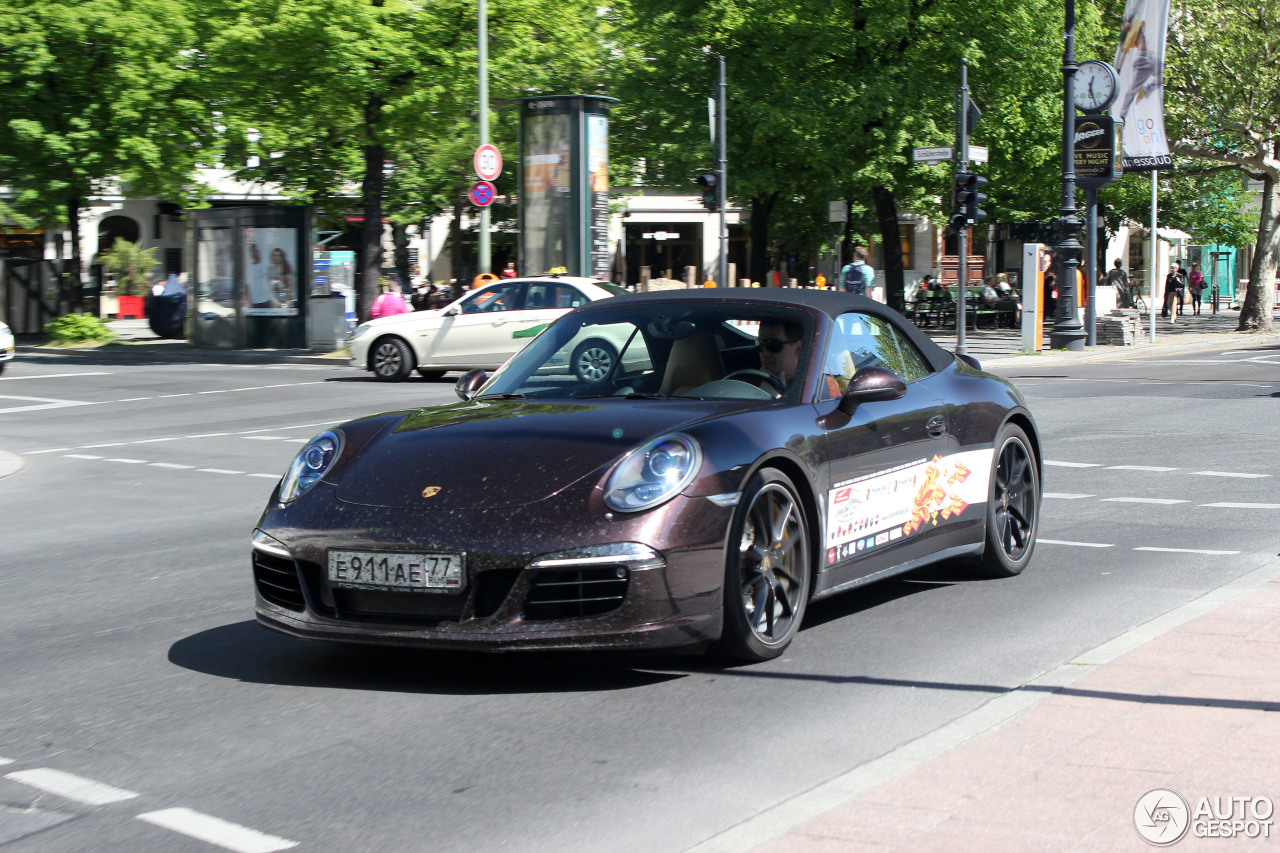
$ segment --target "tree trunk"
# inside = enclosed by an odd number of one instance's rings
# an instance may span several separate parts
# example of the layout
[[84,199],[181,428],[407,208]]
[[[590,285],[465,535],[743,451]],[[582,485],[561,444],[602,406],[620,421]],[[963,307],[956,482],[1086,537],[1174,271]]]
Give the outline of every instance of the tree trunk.
[[874,185],[872,190],[881,237],[883,266],[885,278],[885,302],[896,311],[901,311],[905,308],[903,260],[901,250],[901,241],[895,197],[893,191],[881,185]]
[[384,182],[385,146],[376,140],[376,125],[382,105],[380,96],[372,96],[365,106],[365,133],[369,142],[362,148],[365,164],[365,170],[362,187],[361,259],[363,266],[359,295],[360,299],[359,314],[361,320],[369,320],[369,312],[378,293],[382,263],[382,200],[384,192]]
[[749,274],[752,281],[768,286],[768,274],[770,269],[768,250],[769,221],[773,207],[779,195],[775,192],[763,197],[756,196],[750,199],[750,247]]
[[1273,332],[1272,313],[1275,297],[1277,271],[1280,266],[1280,182],[1270,173],[1264,175],[1260,221],[1253,259],[1251,264],[1248,289],[1239,320],[1238,331]]
[[392,224],[392,237],[394,248],[394,265],[399,275],[403,287],[411,287],[410,273],[409,252],[408,248],[409,238],[406,225]]

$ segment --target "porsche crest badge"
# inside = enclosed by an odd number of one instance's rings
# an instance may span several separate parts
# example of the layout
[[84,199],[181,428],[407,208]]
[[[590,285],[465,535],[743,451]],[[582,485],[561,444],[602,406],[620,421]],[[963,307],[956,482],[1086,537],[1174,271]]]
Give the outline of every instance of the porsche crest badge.
[[437,486],[428,486],[422,492],[422,498],[429,498],[433,497],[441,491],[441,487]]

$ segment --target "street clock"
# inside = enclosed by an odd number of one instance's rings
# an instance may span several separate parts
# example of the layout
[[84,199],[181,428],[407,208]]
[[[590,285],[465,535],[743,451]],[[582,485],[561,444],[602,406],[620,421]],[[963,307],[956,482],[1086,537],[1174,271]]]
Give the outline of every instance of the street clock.
[[1099,60],[1088,60],[1080,63],[1075,78],[1074,106],[1085,113],[1096,113],[1105,110],[1115,99],[1118,87],[1118,73],[1109,63]]

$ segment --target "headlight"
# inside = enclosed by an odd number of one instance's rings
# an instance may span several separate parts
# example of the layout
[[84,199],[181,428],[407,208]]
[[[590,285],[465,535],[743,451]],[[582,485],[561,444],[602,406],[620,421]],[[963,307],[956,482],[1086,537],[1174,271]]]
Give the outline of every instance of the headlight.
[[282,503],[288,503],[298,498],[318,483],[340,455],[343,441],[341,433],[336,431],[326,431],[310,441],[299,453],[292,462],[283,480],[280,490],[280,499]]
[[371,326],[367,323],[364,323],[357,326],[352,336],[352,340],[358,339],[370,331]]
[[604,501],[610,509],[622,512],[633,512],[654,507],[677,495],[691,483],[701,467],[702,453],[696,441],[688,436],[676,433],[652,440],[628,453],[609,476],[605,484]]

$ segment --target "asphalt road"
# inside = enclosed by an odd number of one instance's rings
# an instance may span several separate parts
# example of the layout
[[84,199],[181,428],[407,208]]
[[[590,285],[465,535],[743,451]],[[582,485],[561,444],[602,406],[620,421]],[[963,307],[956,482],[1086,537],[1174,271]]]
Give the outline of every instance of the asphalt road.
[[1012,580],[976,581],[952,567],[936,568],[815,604],[788,655],[768,664],[724,670],[694,656],[458,655],[331,646],[275,635],[253,622],[248,536],[274,482],[302,442],[332,423],[369,412],[454,400],[449,382],[374,383],[343,367],[101,363],[49,356],[23,357],[0,376],[0,448],[26,463],[0,483],[0,844],[13,851],[210,851],[225,850],[396,851],[440,850],[673,851],[687,849],[769,807],[926,734],[1072,657],[1257,567],[1279,551],[1280,459],[1273,432],[1280,395],[1280,349],[1087,363],[1029,359],[998,369],[1025,389],[1042,431],[1046,459],[1041,541],[1029,570]]

